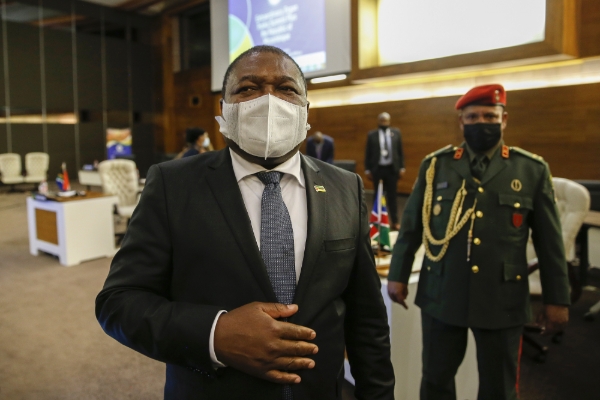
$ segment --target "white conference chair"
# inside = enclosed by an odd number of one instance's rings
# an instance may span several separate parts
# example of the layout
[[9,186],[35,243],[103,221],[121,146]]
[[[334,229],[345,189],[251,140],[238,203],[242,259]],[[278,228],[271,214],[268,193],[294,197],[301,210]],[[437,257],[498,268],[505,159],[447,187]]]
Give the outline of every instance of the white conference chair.
[[[579,277],[579,261],[576,254],[576,237],[590,208],[590,194],[585,187],[571,180],[563,178],[552,178],[555,190],[556,202],[561,224],[563,240],[571,288],[571,303],[577,301],[581,294],[582,289]],[[527,256],[530,268],[529,280],[530,294],[534,296],[541,296],[542,290],[537,257],[530,237],[527,248]],[[544,363],[548,348],[538,343],[525,333],[523,339],[539,351],[536,360]],[[541,331],[540,327],[535,325],[526,325],[526,330],[533,331]],[[562,331],[553,337],[554,343],[559,343],[562,339]]]
[[138,172],[134,161],[121,159],[106,160],[99,163],[98,170],[102,184],[103,193],[114,195],[118,197],[118,204],[116,207],[116,214],[126,219],[128,223],[139,200],[140,194],[138,180]]
[[47,153],[39,152],[33,152],[25,154],[25,165],[26,175],[24,179],[25,183],[39,183],[47,179],[47,173],[49,165],[49,156]]
[[11,192],[15,191],[15,185],[24,182],[24,179],[22,175],[22,171],[21,156],[15,153],[7,153],[3,154],[0,154],[0,175],[1,173],[0,181],[4,184],[11,186]]

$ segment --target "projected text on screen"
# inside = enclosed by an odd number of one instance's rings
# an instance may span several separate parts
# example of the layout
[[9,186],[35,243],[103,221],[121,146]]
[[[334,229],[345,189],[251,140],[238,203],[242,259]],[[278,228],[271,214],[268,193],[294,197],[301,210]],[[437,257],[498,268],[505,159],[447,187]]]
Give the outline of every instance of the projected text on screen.
[[232,61],[243,52],[256,45],[272,45],[282,49],[292,56],[304,73],[326,69],[325,9],[324,4],[325,0],[229,0],[228,30],[229,34],[229,61]]

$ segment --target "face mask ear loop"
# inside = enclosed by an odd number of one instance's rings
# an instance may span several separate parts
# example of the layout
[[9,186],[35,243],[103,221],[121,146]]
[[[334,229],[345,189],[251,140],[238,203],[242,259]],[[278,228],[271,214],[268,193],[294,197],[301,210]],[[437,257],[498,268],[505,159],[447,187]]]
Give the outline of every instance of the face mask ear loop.
[[267,159],[271,142],[272,126],[272,120],[273,122],[271,108],[273,104],[272,100],[272,96],[268,93],[268,104],[267,125],[267,136],[265,150],[265,160]]
[[301,116],[303,112],[303,108],[301,107],[294,107],[295,109],[295,132],[294,143],[296,144],[300,142],[301,132],[299,128],[300,128],[301,120],[300,116]]

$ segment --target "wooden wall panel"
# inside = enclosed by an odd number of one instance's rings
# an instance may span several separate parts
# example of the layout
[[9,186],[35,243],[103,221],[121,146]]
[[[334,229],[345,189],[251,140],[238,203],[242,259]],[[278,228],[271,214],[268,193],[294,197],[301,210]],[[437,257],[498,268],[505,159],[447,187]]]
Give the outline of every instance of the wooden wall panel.
[[46,29],[44,33],[45,71],[45,80],[46,106],[48,111],[53,112],[73,112],[74,108],[73,73],[72,36],[71,32],[65,31]]
[[6,22],[7,49],[10,93],[10,106],[14,109],[32,110],[37,113],[41,109],[41,80],[39,28],[37,27],[14,22]]
[[[505,144],[518,146],[543,156],[550,165],[553,175],[573,179],[600,179],[600,158],[597,153],[600,148],[600,84],[584,85],[508,92],[508,104],[509,120],[505,135]],[[318,130],[333,137],[336,143],[336,159],[352,159],[357,161],[357,172],[364,177],[364,150],[368,131],[375,128],[377,115],[382,111],[390,112],[392,119],[392,125],[400,128],[403,135],[407,171],[404,179],[399,182],[399,191],[408,194],[417,175],[420,163],[427,154],[448,144],[456,145],[462,143],[462,133],[459,128],[454,104],[459,96],[315,109],[309,111],[310,134]],[[369,182],[365,182],[366,188],[373,188]]]
[[600,1],[596,0],[581,0],[580,17],[579,15],[580,27],[579,33],[581,38],[579,46],[581,57],[588,57],[600,55]]
[[[215,119],[215,112],[214,97],[220,98],[220,95],[213,95],[211,92],[211,82],[210,67],[196,69],[192,69],[176,73],[174,76],[174,110],[172,132],[175,136],[174,141],[176,146],[172,151],[179,152],[184,144],[185,140],[185,130],[190,127],[200,127],[208,131],[210,138],[214,145],[220,143],[220,136]],[[197,97],[199,101],[198,105],[193,105],[191,101],[192,97]]]
[[0,154],[7,153],[8,151],[7,129],[7,128],[6,124],[0,124]]
[[74,125],[66,124],[48,124],[47,126],[49,163],[48,174],[48,180],[52,181],[56,178],[57,174],[61,172],[61,164],[65,161],[68,173],[71,179],[77,177],[78,166],[76,164],[76,145]]

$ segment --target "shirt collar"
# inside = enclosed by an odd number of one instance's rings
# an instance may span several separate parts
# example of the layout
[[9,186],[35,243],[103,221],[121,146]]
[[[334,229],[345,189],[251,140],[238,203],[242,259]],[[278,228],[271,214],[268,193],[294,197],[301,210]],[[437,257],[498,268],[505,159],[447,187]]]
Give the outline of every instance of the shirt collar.
[[[263,171],[267,171],[267,169],[257,164],[251,163],[240,156],[229,148],[232,160],[232,164],[237,183],[247,177]],[[303,188],[305,187],[304,178],[301,167],[301,162],[300,153],[296,151],[296,154],[286,161],[269,171],[278,171],[293,176]]]
[[465,145],[469,157],[469,161],[472,162],[478,154],[483,154],[487,156],[488,160],[491,160],[495,154],[498,148],[502,146],[504,144],[503,140],[500,140],[496,145],[487,151],[483,153],[479,153],[470,148],[468,144],[467,145],[465,141]]

